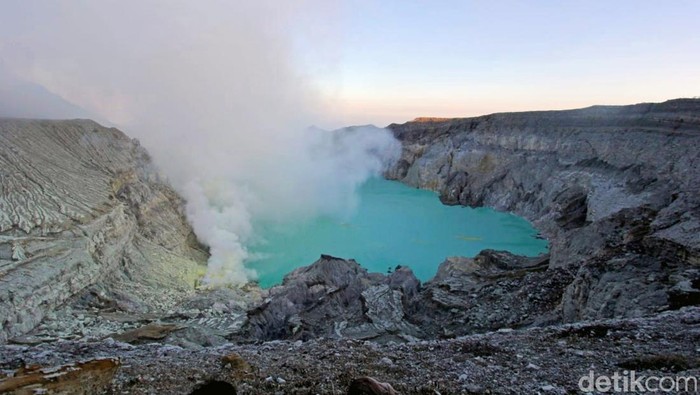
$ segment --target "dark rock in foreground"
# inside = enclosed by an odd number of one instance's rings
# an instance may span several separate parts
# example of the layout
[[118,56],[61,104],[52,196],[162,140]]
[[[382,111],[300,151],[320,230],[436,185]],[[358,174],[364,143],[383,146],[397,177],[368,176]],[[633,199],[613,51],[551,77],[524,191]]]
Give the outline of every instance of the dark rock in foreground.
[[450,258],[441,265],[434,279],[421,285],[409,268],[400,267],[391,274],[369,273],[355,262],[324,256],[312,265],[300,268],[286,276],[282,285],[272,288],[264,302],[248,312],[248,319],[241,332],[231,338],[239,340],[308,339],[321,337],[341,339],[346,338],[379,341],[414,341],[418,339],[446,338],[477,332],[547,323],[551,319],[572,276],[553,276],[547,271],[548,257],[526,258],[503,252],[485,250],[474,258]]
[[402,268],[387,276],[377,273],[369,273],[355,262],[323,255],[320,260],[312,265],[297,269],[285,277],[283,284],[270,290],[269,295],[263,304],[248,312],[248,319],[242,335],[244,339],[270,340],[275,339],[307,339],[317,337],[396,340],[422,335],[420,329],[406,321],[405,307],[417,292],[419,283],[411,271]]

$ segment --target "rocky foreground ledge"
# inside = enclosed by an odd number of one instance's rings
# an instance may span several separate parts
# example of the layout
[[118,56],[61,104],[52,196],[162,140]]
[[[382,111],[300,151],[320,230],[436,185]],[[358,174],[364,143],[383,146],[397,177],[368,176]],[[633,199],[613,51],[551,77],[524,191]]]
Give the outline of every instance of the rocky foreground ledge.
[[182,216],[182,199],[155,174],[145,149],[116,129],[104,128],[91,121],[0,120],[0,345],[0,392],[72,393],[232,393],[290,393],[576,393],[579,378],[591,370],[604,375],[627,369],[658,375],[698,375],[700,320],[700,141],[700,100],[676,100],[663,103],[563,111],[502,114],[463,119],[423,119],[389,127],[403,145],[402,158],[386,175],[410,185],[436,190],[446,204],[483,205],[514,212],[531,220],[551,244],[551,254],[531,259],[489,249],[474,257],[447,257],[432,280],[421,284],[409,269],[398,267],[389,274],[369,273],[354,261],[327,256],[288,275],[282,285],[265,291],[253,284],[242,288],[196,289],[196,279],[209,256]]
[[[24,394],[38,388],[61,393],[156,394],[393,394],[580,394],[579,381],[592,372],[597,376],[633,370],[639,375],[700,377],[700,308],[691,307],[646,318],[608,320],[519,330],[506,330],[451,339],[381,344],[367,341],[318,338],[307,341],[274,341],[245,345],[229,344],[201,349],[187,349],[176,346],[153,343],[137,346],[112,340],[97,342],[58,342],[31,347],[18,345],[0,347],[0,369],[14,372],[15,376],[0,381],[0,392],[26,387]],[[375,392],[363,392],[357,387],[358,378],[369,377],[389,385],[375,386]]]

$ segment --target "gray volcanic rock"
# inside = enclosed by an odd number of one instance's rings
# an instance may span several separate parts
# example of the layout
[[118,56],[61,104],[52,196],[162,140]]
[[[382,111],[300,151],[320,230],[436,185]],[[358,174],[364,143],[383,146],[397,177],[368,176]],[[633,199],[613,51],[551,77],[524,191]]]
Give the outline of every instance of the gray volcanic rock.
[[433,337],[451,337],[503,328],[515,328],[536,325],[545,325],[557,320],[553,312],[557,307],[566,287],[571,282],[571,275],[560,269],[555,269],[557,275],[553,275],[547,268],[549,257],[527,258],[500,251],[484,250],[473,258],[451,257],[441,264],[435,277],[423,285],[420,295],[412,301],[408,310],[412,320]]
[[408,269],[399,270],[387,277],[378,273],[369,273],[354,261],[324,255],[312,265],[297,269],[286,276],[282,285],[271,288],[267,299],[259,306],[248,312],[248,320],[243,328],[242,339],[272,340],[277,339],[306,339],[318,337],[388,340],[420,335],[420,330],[404,320],[404,301],[416,294],[419,282]]
[[282,285],[272,288],[263,302],[248,312],[246,323],[229,337],[239,341],[284,339],[303,340],[325,337],[337,339],[346,338],[363,340],[413,342],[419,339],[449,338],[476,332],[548,324],[557,321],[556,310],[573,276],[563,269],[553,269],[558,275],[547,269],[548,257],[526,258],[499,251],[484,250],[475,258],[452,257],[446,260],[440,267],[434,279],[421,285],[409,268],[401,267],[389,275],[369,273],[354,261],[325,256],[310,266],[299,268],[286,276]]
[[[563,321],[625,316],[635,316],[697,303],[697,266],[700,261],[700,134],[700,99],[680,99],[658,104],[642,104],[630,106],[598,106],[577,110],[495,114],[476,118],[418,121],[389,127],[403,144],[402,158],[386,175],[410,185],[437,191],[445,203],[489,207],[514,212],[530,220],[551,243],[549,269],[544,276],[562,276],[561,281],[574,276],[563,295],[558,313]],[[506,297],[501,307],[506,308],[511,304]]]
[[[700,308],[687,307],[680,310],[662,313],[653,317],[608,320],[470,335],[453,339],[381,344],[369,341],[320,339],[305,341],[274,341],[257,344],[231,344],[195,350],[153,343],[137,346],[114,341],[82,342],[67,341],[31,347],[12,345],[0,346],[0,373],[16,374],[29,367],[54,372],[69,363],[93,364],[106,358],[118,358],[121,363],[106,391],[112,394],[187,394],[201,388],[203,394],[207,388],[217,388],[214,384],[229,383],[240,394],[345,394],[357,379],[367,376],[389,384],[400,394],[580,394],[579,380],[593,370],[596,375],[610,375],[632,369],[637,370],[637,375],[697,377],[700,373],[697,345],[700,338]],[[81,381],[79,376],[66,378],[63,385]],[[697,393],[692,384],[687,393]],[[6,383],[0,374],[0,388]]]
[[82,308],[101,306],[141,312],[162,308],[193,292],[196,277],[209,255],[199,244],[184,218],[181,198],[155,175],[147,153],[139,144],[116,129],[105,128],[89,120],[56,121],[0,119],[0,325],[0,343],[31,330],[39,324],[45,316],[79,295],[84,295]]

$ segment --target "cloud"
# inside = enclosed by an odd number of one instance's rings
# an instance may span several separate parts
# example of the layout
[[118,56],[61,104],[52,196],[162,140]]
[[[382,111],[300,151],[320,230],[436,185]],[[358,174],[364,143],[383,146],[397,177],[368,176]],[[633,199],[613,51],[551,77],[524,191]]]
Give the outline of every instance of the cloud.
[[[325,118],[324,100],[312,88],[307,73],[297,67],[294,37],[304,37],[307,47],[315,36],[323,37],[323,47],[328,47],[327,36],[316,27],[307,30],[301,22],[333,16],[333,7],[306,2],[157,1],[60,1],[48,3],[37,1],[9,1],[0,17],[0,57],[12,72],[124,128],[126,132],[140,139],[179,192],[187,199],[187,215],[201,241],[211,246],[211,253],[207,282],[241,284],[255,275],[242,265],[247,258],[246,244],[254,237],[253,218],[286,221],[317,215],[344,215],[356,204],[355,188],[370,176],[378,174],[400,148],[388,131],[371,127],[332,132],[307,127]],[[309,14],[318,13],[317,18],[309,18]]]

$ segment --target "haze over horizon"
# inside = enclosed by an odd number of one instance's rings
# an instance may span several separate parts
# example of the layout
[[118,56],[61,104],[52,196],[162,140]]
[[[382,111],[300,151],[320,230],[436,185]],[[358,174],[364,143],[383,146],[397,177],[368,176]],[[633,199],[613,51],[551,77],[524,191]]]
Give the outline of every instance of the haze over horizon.
[[[532,2],[503,1],[494,3],[450,1],[437,5],[427,2],[323,2],[308,1],[282,6],[270,2],[260,20],[262,34],[275,39],[277,55],[286,59],[297,80],[317,104],[311,119],[320,127],[333,128],[353,124],[374,124],[380,126],[421,117],[466,117],[498,112],[578,108],[598,104],[633,104],[700,95],[700,38],[694,30],[700,3],[691,1],[656,2],[646,1]],[[77,47],[99,45],[99,37],[110,36],[115,47],[86,50],[82,54],[105,57],[104,62],[119,64],[118,59],[109,59],[110,54],[119,55],[130,45],[129,53],[142,51],[152,43],[147,38],[160,35],[189,36],[171,29],[186,29],[198,17],[212,24],[207,11],[224,25],[236,20],[242,9],[256,8],[213,1],[205,4],[197,17],[164,24],[162,16],[112,2],[97,5],[78,1],[53,2],[9,1],[0,20],[0,65],[25,81],[38,85],[69,102],[120,126],[132,116],[127,95],[116,81],[89,89],[75,88],[85,66],[75,65]],[[171,11],[185,7],[180,3],[152,1],[143,9]],[[221,48],[223,56],[226,50],[246,51],[240,45],[236,48]],[[134,65],[128,65],[123,72],[126,80]],[[93,18],[76,24],[78,16]],[[79,42],[67,42],[67,38],[85,38]],[[47,63],[56,66],[49,73]]]

